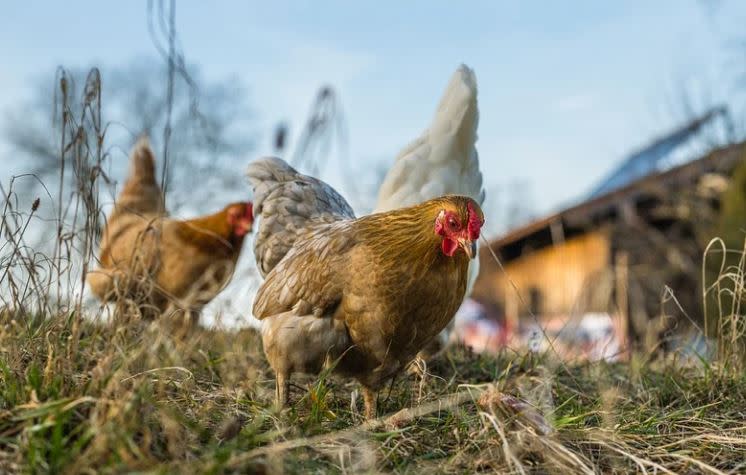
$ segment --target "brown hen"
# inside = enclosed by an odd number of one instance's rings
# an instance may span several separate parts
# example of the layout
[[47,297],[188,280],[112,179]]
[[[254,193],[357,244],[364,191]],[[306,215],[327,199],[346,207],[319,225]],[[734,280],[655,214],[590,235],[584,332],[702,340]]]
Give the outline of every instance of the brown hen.
[[430,200],[418,205],[356,219],[347,202],[329,186],[319,180],[300,174],[280,159],[267,158],[249,165],[248,175],[255,192],[255,205],[261,219],[255,242],[255,254],[258,266],[265,279],[256,296],[253,311],[255,317],[264,321],[262,331],[265,352],[277,378],[277,399],[279,406],[287,403],[288,378],[295,372],[318,373],[327,362],[335,361],[335,371],[355,378],[363,385],[366,417],[375,416],[377,392],[385,382],[403,369],[448,324],[462,301],[466,289],[469,260],[475,257],[476,244],[484,219],[479,205],[471,198],[453,195]]
[[233,203],[215,214],[188,220],[180,220],[169,218],[163,205],[163,194],[155,179],[155,160],[147,140],[141,138],[132,152],[130,173],[117,199],[102,236],[98,269],[87,274],[87,283],[95,295],[104,302],[118,302],[135,303],[143,316],[150,318],[164,313],[187,317],[187,322],[194,323],[201,309],[221,291],[231,278],[246,234],[251,231],[253,220],[252,204],[248,202]]

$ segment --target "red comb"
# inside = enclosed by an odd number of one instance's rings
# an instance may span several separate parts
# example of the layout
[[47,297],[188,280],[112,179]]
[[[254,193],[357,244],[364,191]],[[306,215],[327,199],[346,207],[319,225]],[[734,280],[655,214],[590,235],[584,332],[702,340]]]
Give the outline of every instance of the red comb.
[[467,228],[469,239],[474,240],[478,239],[480,235],[480,231],[484,221],[479,218],[478,214],[470,201],[467,205],[469,214]]

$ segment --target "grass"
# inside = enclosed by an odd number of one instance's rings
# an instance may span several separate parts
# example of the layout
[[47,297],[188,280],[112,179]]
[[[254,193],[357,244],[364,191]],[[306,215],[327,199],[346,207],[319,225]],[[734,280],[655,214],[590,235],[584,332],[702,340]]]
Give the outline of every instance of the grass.
[[746,470],[746,375],[705,365],[685,366],[673,360],[652,362],[639,358],[624,364],[593,363],[565,368],[548,355],[480,356],[457,346],[431,365],[425,377],[404,376],[381,395],[381,412],[390,415],[372,423],[363,423],[361,397],[351,398],[356,385],[331,377],[301,380],[292,392],[293,407],[279,413],[273,409],[274,384],[255,331],[200,330],[188,340],[174,337],[157,323],[99,324],[73,314],[48,317],[5,314],[0,334],[0,472],[75,473],[147,471],[152,473],[339,472],[358,471],[460,473],[491,471],[522,473],[626,473],[630,471],[738,473]]

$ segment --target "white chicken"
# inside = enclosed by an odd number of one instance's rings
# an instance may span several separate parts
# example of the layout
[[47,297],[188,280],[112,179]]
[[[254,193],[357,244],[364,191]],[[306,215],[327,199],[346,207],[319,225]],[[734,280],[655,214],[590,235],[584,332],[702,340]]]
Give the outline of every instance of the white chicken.
[[[380,188],[375,213],[413,205],[447,194],[458,194],[470,197],[482,206],[485,195],[476,146],[479,114],[478,110],[476,77],[472,69],[462,64],[453,75],[441,99],[430,127],[419,137],[401,151],[384,179]],[[426,360],[433,357],[447,345],[453,328],[453,321],[438,335],[438,338],[419,356]],[[479,272],[479,259],[474,259],[469,263],[467,290],[464,299],[470,295]]]

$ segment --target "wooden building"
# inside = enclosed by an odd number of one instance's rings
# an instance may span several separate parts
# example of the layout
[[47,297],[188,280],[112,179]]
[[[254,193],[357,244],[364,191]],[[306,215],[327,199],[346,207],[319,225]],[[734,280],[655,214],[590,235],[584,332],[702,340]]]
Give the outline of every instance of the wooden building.
[[[665,170],[634,174],[619,186],[599,187],[583,202],[528,224],[490,242],[491,250],[500,258],[504,272],[484,245],[480,252],[481,271],[473,294],[474,298],[498,310],[504,317],[509,328],[517,329],[522,320],[532,315],[540,319],[603,312],[619,318],[622,331],[632,336],[646,329],[655,315],[661,311],[666,286],[685,294],[677,296],[677,302],[686,307],[696,306],[700,277],[702,251],[711,237],[721,194],[733,169],[745,157],[746,145],[738,144],[716,149],[705,156]],[[650,149],[658,148],[673,136],[681,142],[683,134],[679,130],[632,157],[620,169],[624,169]],[[689,133],[697,132],[697,122],[687,125]]]

